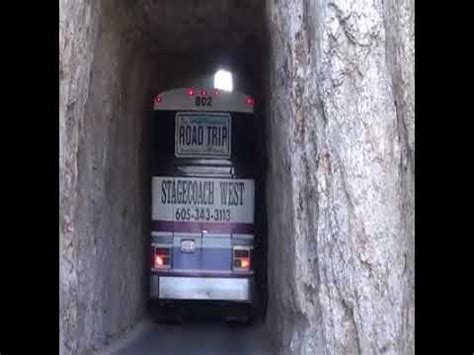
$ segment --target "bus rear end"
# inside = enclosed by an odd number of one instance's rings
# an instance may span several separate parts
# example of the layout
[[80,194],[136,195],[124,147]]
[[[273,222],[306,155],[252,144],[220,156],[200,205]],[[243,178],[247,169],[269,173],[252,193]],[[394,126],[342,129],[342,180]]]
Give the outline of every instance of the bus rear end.
[[[200,303],[209,302],[241,306],[242,311],[248,313],[256,297],[254,260],[255,256],[255,180],[256,176],[255,145],[255,119],[253,113],[253,99],[238,92],[231,93],[205,89],[177,89],[164,92],[156,97],[152,124],[153,156],[150,298],[154,304],[175,306],[188,302]],[[162,306],[158,311],[165,312]]]

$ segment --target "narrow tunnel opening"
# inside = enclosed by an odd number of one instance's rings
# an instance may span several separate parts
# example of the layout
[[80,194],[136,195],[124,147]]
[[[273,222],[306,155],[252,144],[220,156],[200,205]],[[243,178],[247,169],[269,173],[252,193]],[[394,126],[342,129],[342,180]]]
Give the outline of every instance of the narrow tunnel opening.
[[[266,161],[265,126],[264,116],[265,106],[264,75],[265,71],[264,40],[263,3],[251,2],[221,4],[220,15],[216,14],[216,7],[207,5],[201,2],[177,4],[172,4],[180,9],[164,22],[160,12],[163,8],[151,6],[144,9],[145,26],[143,43],[147,43],[149,47],[148,55],[152,64],[150,70],[150,94],[155,95],[166,90],[181,88],[212,88],[214,84],[214,74],[221,69],[231,74],[233,81],[233,91],[238,91],[255,98],[257,103],[256,115],[257,141],[255,159],[264,165]],[[266,306],[266,237],[265,188],[264,183],[258,186],[256,223],[262,246],[259,246],[256,267],[259,273],[258,304],[261,309],[258,313],[260,321],[264,317]],[[144,206],[145,218],[144,224],[149,224],[152,190],[148,182],[147,199]],[[150,148],[156,138],[148,134],[146,138],[148,163],[152,161],[159,152],[153,152]],[[154,175],[148,165],[147,171],[150,182]],[[265,168],[262,167],[260,181],[265,181]],[[146,294],[150,293],[150,283],[146,282]],[[149,263],[147,259],[146,268],[149,269]],[[146,119],[153,119],[151,114]],[[153,315],[148,306],[149,314]],[[161,134],[171,134],[169,131]],[[145,131],[150,132],[149,126]],[[148,102],[153,100],[153,95]]]
[[[212,88],[214,84],[214,76],[220,69],[232,75],[232,91],[242,92],[250,97],[255,98],[257,103],[256,116],[257,141],[255,153],[255,160],[265,165],[266,159],[264,108],[265,98],[263,88],[263,65],[260,38],[251,33],[245,36],[232,47],[219,47],[219,43],[208,42],[206,49],[194,48],[180,52],[165,52],[155,51],[150,54],[156,64],[154,68],[153,80],[151,92],[155,94],[167,90],[181,88],[192,88],[198,92],[201,88]],[[258,271],[258,293],[259,303],[258,320],[262,321],[265,313],[266,305],[266,232],[265,224],[266,220],[265,197],[265,168],[262,167],[260,175],[255,181],[261,181],[260,185],[256,187],[257,191],[256,212],[256,222],[258,238],[262,240],[258,244],[254,266]],[[189,312],[195,313],[201,304],[194,304],[193,307],[183,307]],[[160,154],[148,148],[149,161],[153,161],[153,155]],[[148,146],[153,145],[152,140],[157,139],[156,132],[154,137],[148,136]],[[143,210],[147,210],[152,206],[149,198]],[[151,286],[147,282],[147,295]],[[213,307],[214,312],[222,307]],[[154,174],[149,174],[151,182]],[[152,196],[151,188],[147,196]],[[162,134],[172,134],[169,132],[162,132]],[[153,316],[153,311],[149,314]]]
[[[212,85],[212,75],[220,68],[235,73],[234,88],[256,98],[258,153],[264,165],[266,187],[260,197],[268,218],[265,223],[268,308],[264,327],[279,353],[351,353],[356,349],[364,353],[412,353],[414,341],[414,167],[414,2],[389,0],[382,3],[239,0],[136,0],[60,1],[60,259],[60,353],[65,354],[92,353],[117,340],[147,316],[152,167],[150,125],[154,95],[172,88]],[[240,350],[245,347],[231,334],[223,334]],[[193,337],[200,343],[201,332]]]
[[[249,35],[242,40],[237,48],[216,48],[212,42],[208,44],[208,48],[174,53],[152,52],[151,56],[156,64],[151,91],[154,95],[171,89],[190,90],[197,96],[202,88],[211,89],[214,85],[214,80],[216,72],[224,70],[232,76],[233,91],[241,92],[250,97],[255,98],[258,103],[254,118],[255,124],[252,129],[249,125],[247,135],[256,134],[257,140],[253,153],[253,158],[263,166],[266,160],[264,123],[264,97],[262,89],[262,77],[258,72],[263,71],[261,57],[259,50],[258,38],[253,35]],[[265,246],[266,242],[265,219],[265,168],[262,166],[256,183],[260,184],[257,188],[256,215],[256,224],[259,241],[254,265],[258,272],[258,295],[260,299],[258,303],[262,309],[258,313],[261,321],[265,312],[266,302],[266,261]],[[156,148],[150,149],[160,138],[161,134],[174,136],[174,132],[158,132],[154,129],[147,128],[146,132],[154,132],[147,135],[148,145],[147,153],[150,165],[161,154]],[[149,210],[153,204],[149,197],[143,210]],[[158,173],[150,172],[149,166],[149,182]],[[148,183],[148,196],[152,197],[151,185]],[[147,119],[158,120],[150,114]],[[242,137],[241,145],[249,138]],[[147,295],[151,285],[147,284]],[[185,307],[188,311],[191,307]],[[146,216],[151,215],[147,212]]]

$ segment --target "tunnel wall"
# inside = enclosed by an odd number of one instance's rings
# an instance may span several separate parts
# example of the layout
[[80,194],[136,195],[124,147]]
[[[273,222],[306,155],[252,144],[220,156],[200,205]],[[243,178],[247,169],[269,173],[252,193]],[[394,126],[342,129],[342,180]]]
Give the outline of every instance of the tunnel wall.
[[269,229],[269,317],[267,321],[279,354],[345,354],[349,353],[386,354],[414,354],[414,225],[414,76],[414,3],[406,0],[381,2],[336,0],[332,1],[267,1],[267,14],[271,45],[267,140],[269,155],[269,168],[267,185]]
[[147,79],[151,70],[148,55],[140,41],[140,32],[135,29],[134,7],[123,1],[119,6],[112,2],[102,1],[99,8],[96,2],[60,2],[62,19],[60,36],[62,77],[60,82],[61,96],[60,112],[61,198],[60,235],[60,354],[84,354],[98,350],[134,325],[145,314],[145,246],[148,198],[145,187],[148,180],[145,150],[145,120],[150,104]]
[[78,190],[78,169],[76,156],[79,146],[79,138],[84,119],[90,81],[90,73],[98,28],[99,9],[96,3],[74,2],[60,1],[60,35],[59,39],[60,51],[60,115],[59,119],[60,129],[59,133],[60,145],[60,251],[60,319],[59,330],[60,340],[59,345],[61,354],[67,354],[78,350],[74,340],[77,333],[77,322],[79,301],[77,292],[78,286],[77,254],[78,236],[76,226]]

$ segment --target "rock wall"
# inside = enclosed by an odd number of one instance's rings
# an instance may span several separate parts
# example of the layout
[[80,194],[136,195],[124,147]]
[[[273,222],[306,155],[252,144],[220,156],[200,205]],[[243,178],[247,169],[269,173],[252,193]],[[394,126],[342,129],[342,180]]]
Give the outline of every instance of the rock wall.
[[273,332],[277,351],[281,354],[414,354],[414,224],[414,76],[414,1],[287,0],[268,0],[267,5],[268,29],[271,39],[269,104],[267,130],[269,165],[267,188],[267,201],[269,220],[269,313],[268,324]]
[[60,342],[60,354],[74,353],[77,349],[73,340],[77,334],[78,300],[77,290],[79,285],[77,267],[78,262],[77,247],[78,240],[75,220],[78,213],[77,207],[78,191],[78,167],[76,158],[79,146],[79,139],[82,123],[84,119],[90,81],[90,73],[98,28],[98,22],[99,10],[97,4],[83,1],[60,1],[60,35],[59,39],[60,51],[60,115],[59,119],[60,127],[59,135],[60,139],[60,239],[60,322],[59,326]]
[[113,2],[76,2],[61,2],[60,57],[61,68],[60,139],[61,170],[60,183],[60,354],[86,354],[98,350],[132,326],[145,314],[146,243],[148,216],[147,172],[144,137],[147,112],[151,102],[147,87],[147,79],[151,64],[140,40],[140,32],[136,30],[137,10],[124,1],[118,6]]

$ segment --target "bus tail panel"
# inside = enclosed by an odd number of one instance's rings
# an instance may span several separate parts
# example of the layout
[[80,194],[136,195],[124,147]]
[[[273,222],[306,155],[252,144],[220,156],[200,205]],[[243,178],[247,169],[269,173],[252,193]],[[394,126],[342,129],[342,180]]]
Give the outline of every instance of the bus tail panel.
[[155,299],[168,300],[211,300],[218,301],[251,302],[253,289],[253,257],[252,253],[254,236],[250,235],[194,234],[190,233],[174,233],[170,236],[167,232],[154,232],[152,239],[152,251],[154,259],[152,267],[150,296]]
[[163,300],[192,300],[225,301],[251,303],[254,297],[253,293],[254,283],[253,277],[239,278],[211,277],[192,277],[178,276],[158,275],[152,275],[150,293],[151,298]]

